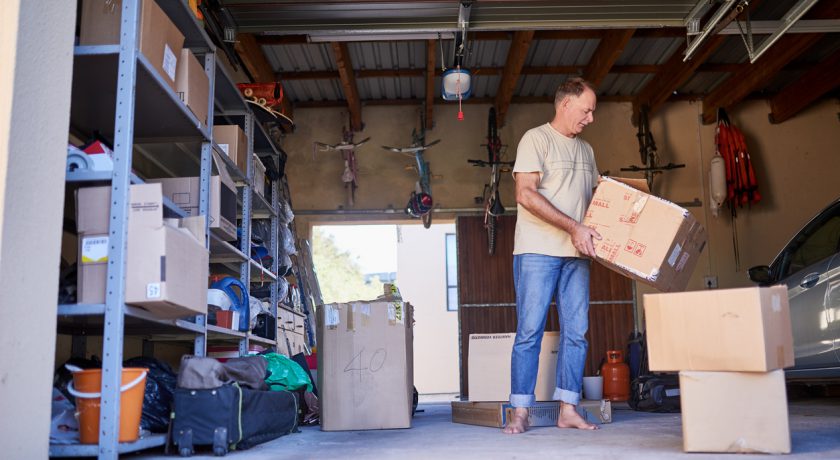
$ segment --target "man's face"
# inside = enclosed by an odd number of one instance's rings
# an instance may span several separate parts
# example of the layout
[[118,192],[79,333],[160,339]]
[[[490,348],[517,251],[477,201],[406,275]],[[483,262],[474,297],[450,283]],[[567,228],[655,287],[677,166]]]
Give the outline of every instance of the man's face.
[[581,133],[586,126],[594,121],[593,113],[596,107],[596,97],[593,91],[587,88],[580,96],[569,95],[561,103],[561,108],[563,115],[563,123],[564,127],[568,132],[564,134],[575,136]]

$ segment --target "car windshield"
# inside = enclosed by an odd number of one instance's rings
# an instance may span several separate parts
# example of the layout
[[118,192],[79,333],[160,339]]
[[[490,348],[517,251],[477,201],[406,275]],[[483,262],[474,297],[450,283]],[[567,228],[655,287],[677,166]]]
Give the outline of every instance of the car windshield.
[[774,272],[778,274],[777,279],[782,279],[798,271],[837,253],[840,246],[840,202],[833,205],[814,220],[799,233],[779,257],[778,264]]

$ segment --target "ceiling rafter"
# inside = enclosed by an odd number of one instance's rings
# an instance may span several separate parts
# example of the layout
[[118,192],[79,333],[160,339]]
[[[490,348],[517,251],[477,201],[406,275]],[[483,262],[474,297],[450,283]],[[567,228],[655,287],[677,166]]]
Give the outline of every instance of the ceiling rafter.
[[426,53],[425,98],[425,129],[430,130],[434,128],[433,113],[435,72],[436,54],[436,44],[435,40],[427,40]]
[[495,99],[495,103],[497,114],[497,120],[499,127],[504,125],[506,113],[508,109],[521,71],[535,33],[532,29],[531,31],[517,31],[514,35],[509,50],[506,62],[499,85]]
[[[235,50],[255,83],[266,83],[280,81],[277,80],[273,69],[253,34],[247,34],[241,33],[236,36]],[[281,104],[281,110],[287,117],[293,118],[293,108],[289,99],[284,97]]]
[[785,87],[782,91],[770,100],[771,111],[769,117],[771,123],[780,123],[794,116],[820,97],[840,85],[840,74],[837,70],[840,66],[840,49],[805,73],[801,78]]
[[634,34],[635,29],[614,29],[605,31],[597,47],[583,73],[583,78],[587,80],[593,87],[597,89],[614,64],[621,55],[625,47]]
[[338,70],[346,101],[348,110],[350,115],[350,129],[355,132],[363,130],[363,125],[361,113],[361,102],[352,63],[346,43],[340,42],[332,42],[331,45],[333,49],[336,66]]
[[789,62],[798,56],[822,38],[823,34],[799,34],[783,36],[774,46],[774,53],[768,53],[763,56],[754,64],[744,63],[741,69],[719,84],[703,99],[702,123],[709,124],[715,121],[718,108],[728,108],[738,103],[774,76]]

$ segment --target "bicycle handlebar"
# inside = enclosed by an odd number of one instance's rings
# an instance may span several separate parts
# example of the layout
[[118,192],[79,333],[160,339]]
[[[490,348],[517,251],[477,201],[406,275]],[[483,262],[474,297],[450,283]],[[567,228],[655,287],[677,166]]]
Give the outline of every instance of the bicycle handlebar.
[[512,161],[508,162],[503,161],[491,162],[486,161],[482,160],[474,160],[468,159],[467,161],[475,166],[486,167],[484,166],[502,165],[513,166],[515,162]]

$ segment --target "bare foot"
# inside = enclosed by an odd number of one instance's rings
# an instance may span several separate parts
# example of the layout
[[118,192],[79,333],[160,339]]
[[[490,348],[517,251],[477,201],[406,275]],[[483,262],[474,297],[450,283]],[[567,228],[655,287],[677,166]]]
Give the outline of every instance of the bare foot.
[[503,432],[507,434],[517,434],[524,433],[528,427],[528,412],[527,408],[516,408],[512,418],[503,429]]
[[574,428],[584,430],[596,430],[600,428],[596,425],[587,423],[576,410],[574,405],[565,403],[561,403],[560,413],[557,424],[558,428]]

